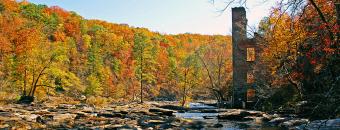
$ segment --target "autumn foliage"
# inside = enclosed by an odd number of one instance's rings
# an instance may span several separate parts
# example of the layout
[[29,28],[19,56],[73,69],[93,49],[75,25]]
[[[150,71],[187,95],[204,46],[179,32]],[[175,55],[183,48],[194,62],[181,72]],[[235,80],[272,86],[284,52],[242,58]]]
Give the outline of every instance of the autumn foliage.
[[[149,31],[148,29],[131,27],[127,25],[114,24],[98,20],[87,20],[73,12],[68,11],[56,6],[48,7],[44,5],[37,5],[29,3],[19,3],[8,0],[0,0],[0,91],[15,93],[24,97],[34,97],[40,100],[44,100],[49,96],[56,96],[61,94],[77,98],[81,95],[92,96],[99,96],[114,100],[135,101],[139,100],[142,93],[144,100],[175,100],[185,98],[195,98],[195,93],[206,92],[205,97],[213,97],[213,93],[207,93],[205,87],[207,80],[204,72],[198,72],[204,68],[197,56],[204,55],[200,48],[216,44],[223,46],[225,53],[231,54],[230,36],[213,36],[193,34],[168,35]],[[231,71],[230,58],[222,62],[228,62],[228,72]],[[207,64],[211,59],[205,58]],[[200,91],[194,93],[193,88]],[[212,52],[208,56],[213,57]],[[183,87],[187,89],[183,93]],[[140,90],[141,83],[143,91]]]
[[[280,5],[272,10],[272,15],[264,19],[260,25],[260,33],[264,38],[263,42],[264,50],[261,61],[269,68],[261,71],[267,71],[267,76],[263,76],[267,80],[261,83],[272,88],[288,87],[290,86],[294,88],[294,93],[290,101],[286,102],[285,107],[300,107],[301,114],[315,119],[324,118],[333,118],[339,115],[339,95],[340,89],[339,72],[339,23],[337,22],[340,18],[336,17],[335,1],[329,0],[311,0],[302,5],[294,4],[290,6],[296,6],[295,10],[289,11],[285,10],[284,6]],[[294,103],[303,101],[307,103],[300,106],[293,105]],[[259,65],[258,69],[262,68]]]

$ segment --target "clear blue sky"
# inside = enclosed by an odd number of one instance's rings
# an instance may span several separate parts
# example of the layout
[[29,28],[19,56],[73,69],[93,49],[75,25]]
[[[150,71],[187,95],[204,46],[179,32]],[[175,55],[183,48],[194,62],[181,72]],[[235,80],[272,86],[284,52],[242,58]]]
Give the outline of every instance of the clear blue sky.
[[[44,4],[50,6],[57,5],[69,11],[74,11],[87,19],[99,19],[114,23],[124,23],[136,27],[144,27],[156,32],[171,34],[185,33],[216,34],[227,35],[231,34],[231,9],[229,9],[221,15],[217,10],[221,9],[224,4],[221,2],[214,5],[207,0],[27,0],[37,4]],[[256,26],[261,19],[269,14],[269,10],[273,3],[262,4],[254,1],[257,0],[249,0],[248,7],[248,21],[250,26]]]

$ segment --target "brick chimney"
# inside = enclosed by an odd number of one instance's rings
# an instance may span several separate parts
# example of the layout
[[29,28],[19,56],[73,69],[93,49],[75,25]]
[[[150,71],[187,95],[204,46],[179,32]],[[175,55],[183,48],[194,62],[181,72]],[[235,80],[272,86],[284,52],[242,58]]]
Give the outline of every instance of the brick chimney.
[[237,8],[232,8],[232,31],[233,41],[235,40],[237,43],[240,40],[245,40],[247,37],[246,30],[247,32],[247,23],[246,12],[244,7],[235,7]]
[[247,23],[246,12],[244,7],[235,7],[237,8],[232,8],[232,45],[233,71],[233,107],[236,108],[242,108],[245,106],[246,100],[246,95],[247,75],[247,68],[248,68],[246,59],[247,55],[243,46],[247,39]]

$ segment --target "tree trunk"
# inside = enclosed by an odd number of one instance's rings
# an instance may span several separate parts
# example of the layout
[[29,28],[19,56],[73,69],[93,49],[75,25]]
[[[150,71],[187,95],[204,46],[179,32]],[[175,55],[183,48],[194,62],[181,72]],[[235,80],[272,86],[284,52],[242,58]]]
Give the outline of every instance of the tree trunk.
[[140,78],[141,76],[140,83],[140,90],[141,88],[140,93],[140,103],[143,103],[143,53],[141,50],[141,71]]
[[[340,2],[336,3],[335,2],[335,6],[337,15],[337,26],[339,29],[340,25]],[[339,42],[340,34],[338,30],[337,35],[337,41],[336,46]]]
[[29,93],[32,95],[28,95],[34,97],[35,92],[38,85],[39,80],[43,74],[46,68],[47,70],[48,66],[45,66],[40,72],[35,82],[34,83],[33,87],[32,85],[33,89],[32,93]]
[[182,106],[183,108],[186,102],[186,90],[187,76],[188,70],[185,70],[185,74],[184,81],[183,91],[182,104],[181,104]]
[[26,96],[27,92],[26,94],[27,82],[27,69],[25,67],[24,80],[24,86],[23,95]]

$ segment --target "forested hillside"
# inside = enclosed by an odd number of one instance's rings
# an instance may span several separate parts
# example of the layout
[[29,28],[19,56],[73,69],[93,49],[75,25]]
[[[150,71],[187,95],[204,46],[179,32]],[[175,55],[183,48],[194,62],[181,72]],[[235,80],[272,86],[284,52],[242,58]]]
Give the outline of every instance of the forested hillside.
[[[9,0],[0,0],[0,93],[3,100],[20,100],[28,101],[34,99],[43,101],[50,97],[63,95],[78,98],[82,95],[89,97],[93,96],[112,101],[133,101],[140,100],[141,93],[146,100],[178,100],[187,101],[199,93],[200,97],[211,98],[217,97],[221,99],[227,94],[230,83],[231,73],[231,36],[213,36],[193,34],[168,35],[150,31],[144,28],[137,28],[127,25],[110,23],[103,21],[85,19],[74,12],[67,11],[57,6],[50,7],[23,2],[17,2]],[[218,82],[220,85],[210,85]],[[209,80],[212,76],[214,80]]]
[[[65,10],[60,7],[33,4],[23,0],[0,0],[0,129],[206,129],[339,129],[340,118],[340,60],[339,56],[340,22],[340,0],[275,0],[276,5],[271,5],[270,14],[262,19],[257,27],[249,30],[246,16],[248,9],[234,6],[244,6],[256,0],[211,0],[213,4],[220,2],[224,3],[221,13],[225,12],[231,8],[232,33],[234,37],[221,35],[181,34],[173,35],[150,31],[145,28],[133,27],[126,24],[118,24],[100,20],[86,19],[75,12]],[[257,0],[262,4],[274,1],[266,0]],[[236,49],[233,56],[232,61],[232,48]],[[191,11],[188,15],[195,15]]]

